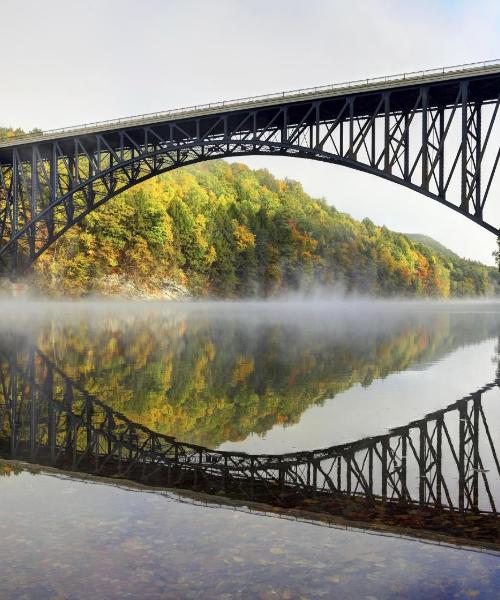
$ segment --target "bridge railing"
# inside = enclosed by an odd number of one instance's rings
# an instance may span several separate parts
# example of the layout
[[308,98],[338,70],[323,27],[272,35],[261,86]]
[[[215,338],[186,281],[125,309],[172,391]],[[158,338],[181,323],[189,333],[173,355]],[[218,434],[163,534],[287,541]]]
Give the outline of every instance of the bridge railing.
[[140,123],[146,120],[168,119],[186,116],[204,111],[223,110],[278,100],[321,94],[373,85],[404,81],[416,81],[437,76],[475,70],[488,69],[500,65],[500,59],[471,63],[467,63],[446,67],[422,70],[390,75],[348,81],[319,86],[304,88],[221,101],[217,101],[161,111],[139,114],[127,117],[118,118],[59,128],[45,130],[41,133],[30,133],[14,135],[0,142],[0,147],[9,145],[11,141],[23,140],[27,142],[34,141],[43,141],[43,137],[48,137],[71,133],[77,134],[120,125],[129,124],[133,126],[135,122]]

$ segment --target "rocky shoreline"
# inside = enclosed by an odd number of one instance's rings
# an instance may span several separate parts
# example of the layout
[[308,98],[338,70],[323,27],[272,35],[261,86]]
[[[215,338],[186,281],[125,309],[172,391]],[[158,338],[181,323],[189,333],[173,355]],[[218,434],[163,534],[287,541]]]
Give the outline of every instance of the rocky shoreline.
[[115,274],[105,276],[99,280],[92,295],[107,297],[134,299],[169,300],[185,300],[193,297],[186,287],[181,284],[170,279],[165,279],[158,281],[149,282],[141,285],[126,278]]
[[[96,287],[82,297],[95,297],[125,299],[156,300],[188,300],[194,297],[186,287],[179,283],[170,279],[166,279],[140,284],[115,274],[111,274],[104,277],[98,281]],[[18,297],[31,297],[39,294],[35,287],[30,285],[29,281],[13,282],[6,280],[0,282],[0,296],[13,298]]]

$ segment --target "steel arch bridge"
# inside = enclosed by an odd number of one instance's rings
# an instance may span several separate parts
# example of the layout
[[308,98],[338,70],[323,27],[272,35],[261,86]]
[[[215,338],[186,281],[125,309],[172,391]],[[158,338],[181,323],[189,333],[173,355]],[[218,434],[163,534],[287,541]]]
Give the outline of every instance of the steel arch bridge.
[[500,216],[499,187],[497,169],[500,158],[500,121],[497,117],[500,103],[500,60],[483,63],[361,81],[231,101],[11,138],[0,142],[0,275],[15,277],[23,272],[58,238],[92,211],[119,193],[149,178],[181,166],[218,158],[261,154],[298,157],[337,164],[375,175],[423,194],[458,212],[498,236]]

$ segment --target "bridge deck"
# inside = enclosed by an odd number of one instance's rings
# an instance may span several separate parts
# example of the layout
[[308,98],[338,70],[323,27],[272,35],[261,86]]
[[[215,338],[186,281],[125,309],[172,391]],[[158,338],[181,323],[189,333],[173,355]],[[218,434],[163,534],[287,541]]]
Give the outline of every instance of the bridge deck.
[[360,94],[392,89],[398,90],[416,85],[452,82],[464,78],[478,77],[488,75],[500,74],[500,59],[489,61],[422,71],[359,80],[329,85],[211,103],[124,118],[116,119],[45,131],[40,134],[29,134],[13,137],[0,141],[0,148],[3,148],[38,142],[48,142],[53,140],[91,133],[110,131],[120,128],[160,123],[181,119],[227,113],[253,108],[259,109],[277,105],[284,102],[297,102],[338,97],[353,93]]

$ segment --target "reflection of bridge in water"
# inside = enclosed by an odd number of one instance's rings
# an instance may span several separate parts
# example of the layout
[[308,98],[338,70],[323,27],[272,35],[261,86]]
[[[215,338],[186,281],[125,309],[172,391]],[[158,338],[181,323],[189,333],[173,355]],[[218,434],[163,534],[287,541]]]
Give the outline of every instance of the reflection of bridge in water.
[[213,450],[180,441],[153,431],[128,419],[91,395],[63,372],[37,348],[26,344],[8,355],[0,354],[0,450],[4,456],[75,470],[136,480],[151,484],[195,488],[211,492],[238,493],[248,498],[267,500],[294,493],[306,498],[347,497],[451,509],[466,513],[483,513],[497,515],[500,467],[494,439],[489,428],[484,398],[500,385],[498,379],[449,406],[382,435],[324,449],[279,455],[259,455]]

